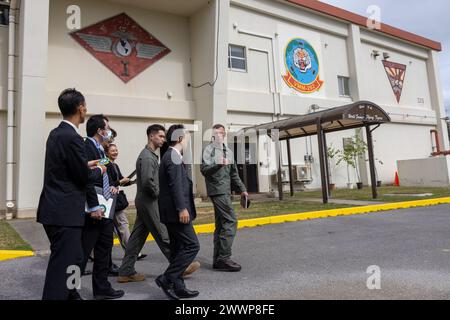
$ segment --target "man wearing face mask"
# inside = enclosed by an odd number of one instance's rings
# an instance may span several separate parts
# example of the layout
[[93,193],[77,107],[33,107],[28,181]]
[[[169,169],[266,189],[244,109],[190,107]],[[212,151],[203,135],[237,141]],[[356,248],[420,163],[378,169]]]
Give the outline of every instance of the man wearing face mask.
[[[90,253],[94,250],[94,262],[92,274],[92,278],[93,294],[95,299],[114,299],[122,297],[125,293],[121,290],[114,290],[108,280],[108,275],[112,264],[111,259],[111,252],[113,245],[113,221],[109,219],[104,219],[87,214],[82,239],[83,244],[84,258],[82,266],[82,272],[84,272]],[[87,120],[86,129],[88,137],[85,141],[86,152],[88,160],[98,160],[106,157],[102,144],[110,140],[112,135],[109,125],[109,120],[103,115],[94,115]],[[95,186],[104,190],[103,195],[105,198],[109,198],[118,193],[118,189],[112,186],[112,182],[106,173],[88,186],[86,195],[89,212],[95,212],[99,207]]]

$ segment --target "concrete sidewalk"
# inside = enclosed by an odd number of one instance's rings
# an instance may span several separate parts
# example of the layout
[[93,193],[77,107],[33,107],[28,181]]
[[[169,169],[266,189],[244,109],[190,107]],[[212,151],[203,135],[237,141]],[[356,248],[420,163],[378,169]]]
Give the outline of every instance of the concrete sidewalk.
[[45,255],[50,253],[49,248],[50,244],[42,224],[37,223],[35,219],[16,219],[8,221],[8,222],[19,234],[23,240],[25,240],[32,248],[36,255]]

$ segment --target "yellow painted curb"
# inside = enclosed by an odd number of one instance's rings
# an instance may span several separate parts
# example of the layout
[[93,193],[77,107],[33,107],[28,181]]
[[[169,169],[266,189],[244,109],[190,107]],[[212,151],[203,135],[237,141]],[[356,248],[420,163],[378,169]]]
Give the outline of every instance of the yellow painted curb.
[[0,261],[18,258],[23,257],[29,257],[34,256],[34,252],[32,251],[12,250],[0,250]]
[[[344,216],[364,214],[375,212],[389,211],[394,210],[405,209],[415,207],[421,207],[438,205],[443,204],[450,204],[450,197],[443,198],[420,200],[394,203],[390,203],[356,207],[327,210],[288,214],[284,215],[264,217],[252,219],[240,220],[238,222],[238,229],[245,228],[250,228],[258,226],[308,220],[340,216]],[[213,233],[215,229],[214,224],[194,225],[197,234],[204,233]],[[119,240],[114,238],[114,245],[119,245]],[[150,234],[146,241],[153,241],[153,238]]]

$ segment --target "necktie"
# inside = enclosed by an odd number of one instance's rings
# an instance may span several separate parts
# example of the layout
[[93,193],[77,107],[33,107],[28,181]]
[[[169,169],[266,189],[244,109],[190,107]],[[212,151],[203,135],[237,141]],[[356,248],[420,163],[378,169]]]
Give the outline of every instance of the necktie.
[[103,195],[106,200],[109,200],[111,197],[110,187],[109,183],[109,179],[107,173],[104,173],[103,176]]
[[[110,187],[109,182],[109,178],[107,173],[106,171],[103,175],[103,195],[106,200],[109,200],[111,197]],[[97,148],[102,159],[105,158],[105,154],[102,146],[100,144]]]

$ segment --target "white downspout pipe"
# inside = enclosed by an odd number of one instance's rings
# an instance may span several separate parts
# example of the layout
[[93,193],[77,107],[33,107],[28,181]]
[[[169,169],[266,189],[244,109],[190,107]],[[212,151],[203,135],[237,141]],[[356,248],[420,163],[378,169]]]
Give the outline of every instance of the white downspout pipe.
[[8,89],[7,102],[7,140],[6,187],[6,219],[12,219],[16,206],[14,196],[14,119],[15,76],[16,36],[16,20],[18,8],[18,0],[12,0],[10,4],[9,19],[9,32],[8,55],[8,84],[7,91]]

